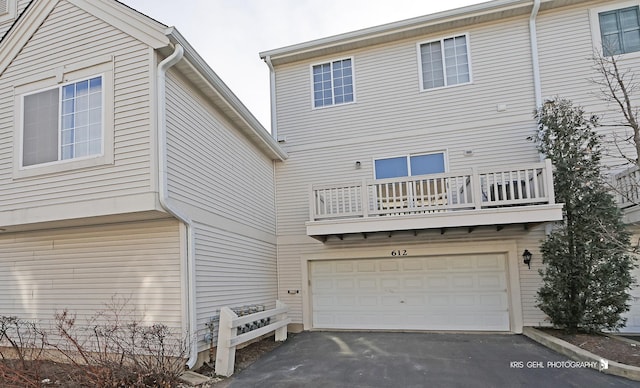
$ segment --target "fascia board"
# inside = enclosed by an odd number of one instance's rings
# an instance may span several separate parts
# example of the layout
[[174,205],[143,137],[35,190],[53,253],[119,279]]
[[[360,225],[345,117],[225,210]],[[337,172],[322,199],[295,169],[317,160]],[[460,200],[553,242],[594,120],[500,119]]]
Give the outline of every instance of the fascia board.
[[156,49],[166,47],[169,43],[169,38],[163,33],[166,26],[124,5],[114,1],[94,0],[67,0],[72,4],[95,16],[126,33],[138,40]]
[[280,160],[285,160],[288,156],[276,141],[255,117],[229,88],[201,57],[182,35],[173,27],[166,29],[166,34],[170,39],[173,44],[180,44],[184,49],[184,58],[200,76],[205,79],[212,89],[245,124],[248,129],[260,139],[263,144],[270,152],[270,157]]

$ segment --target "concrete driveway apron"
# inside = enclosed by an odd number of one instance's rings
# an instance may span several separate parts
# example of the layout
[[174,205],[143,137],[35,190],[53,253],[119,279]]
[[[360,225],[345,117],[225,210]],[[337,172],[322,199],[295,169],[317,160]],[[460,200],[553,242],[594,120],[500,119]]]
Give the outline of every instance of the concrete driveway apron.
[[276,349],[233,377],[228,386],[233,388],[246,387],[424,387],[640,387],[639,382],[604,374],[568,359],[520,335],[498,334],[454,334],[424,333],[357,332],[304,332],[293,337]]

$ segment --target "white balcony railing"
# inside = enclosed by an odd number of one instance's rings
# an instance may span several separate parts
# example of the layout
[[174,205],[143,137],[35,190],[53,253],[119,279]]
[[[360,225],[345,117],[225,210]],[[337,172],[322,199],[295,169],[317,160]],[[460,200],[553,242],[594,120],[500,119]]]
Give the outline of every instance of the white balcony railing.
[[395,216],[437,213],[464,210],[478,210],[501,207],[549,204],[554,204],[552,166],[550,160],[544,162],[511,168],[481,169],[472,169],[468,171],[378,180],[366,180],[344,184],[312,185],[310,199],[310,221],[316,221],[335,219],[363,218],[385,216]]
[[640,169],[638,166],[634,166],[620,173],[616,174],[613,178],[614,194],[616,197],[616,201],[619,207],[623,209],[631,207],[640,204]]

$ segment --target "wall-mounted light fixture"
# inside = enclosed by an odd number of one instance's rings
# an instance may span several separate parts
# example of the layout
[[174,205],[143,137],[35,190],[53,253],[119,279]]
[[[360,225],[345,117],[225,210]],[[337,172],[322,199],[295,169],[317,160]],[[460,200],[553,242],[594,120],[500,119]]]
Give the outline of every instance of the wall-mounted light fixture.
[[361,163],[360,161],[356,161],[355,163],[355,167],[356,169],[360,169],[361,167]]
[[532,257],[531,251],[530,253],[528,250],[529,249],[525,249],[522,255],[524,264],[527,264],[529,269],[531,268],[530,265]]

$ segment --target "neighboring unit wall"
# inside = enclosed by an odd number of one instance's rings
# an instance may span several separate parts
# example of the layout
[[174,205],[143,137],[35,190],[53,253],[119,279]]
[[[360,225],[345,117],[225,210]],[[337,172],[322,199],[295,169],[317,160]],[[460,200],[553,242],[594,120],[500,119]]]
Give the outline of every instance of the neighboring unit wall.
[[112,298],[121,301],[129,299],[126,309],[135,309],[139,319],[145,324],[162,323],[182,333],[181,296],[181,244],[179,223],[173,219],[154,221],[38,231],[0,235],[0,315],[45,321],[52,320],[55,313],[67,309],[72,313],[77,313],[78,324],[86,324],[88,318],[100,311],[105,311]]
[[0,22],[0,39],[7,32],[17,18],[32,0],[2,0],[0,3]]
[[[623,139],[629,138],[630,130],[623,128],[614,129],[610,125],[623,120],[618,105],[601,100],[600,86],[593,82],[603,79],[594,69],[594,63],[592,59],[597,52],[601,52],[598,24],[598,11],[603,9],[612,10],[640,4],[638,1],[621,1],[599,1],[584,5],[553,11],[541,12],[538,18],[538,42],[540,61],[542,92],[543,99],[558,97],[570,99],[575,105],[583,106],[587,114],[596,114],[600,116],[601,123],[609,125],[600,129],[610,147],[610,152],[605,153],[604,163],[617,171],[628,161],[621,157],[621,151],[631,158],[635,158],[635,151],[631,144]],[[640,70],[640,56],[637,52],[617,57],[621,69],[625,70],[629,69],[637,75]]]
[[[290,156],[286,162],[277,165],[278,251],[279,297],[289,305],[294,322],[302,323],[302,301],[306,296],[287,292],[303,289],[301,257],[317,253],[336,252],[351,246],[379,246],[383,253],[400,243],[427,247],[430,242],[451,242],[453,254],[459,242],[512,240],[516,242],[519,252],[529,249],[536,257],[531,271],[519,261],[524,325],[544,324],[544,315],[535,306],[535,296],[540,280],[537,270],[540,258],[537,252],[538,241],[544,237],[544,227],[526,232],[519,225],[498,231],[494,228],[480,228],[469,234],[467,230],[448,231],[442,236],[439,230],[404,237],[396,236],[374,241],[357,236],[355,241],[321,244],[306,235],[305,222],[309,220],[310,185],[373,179],[373,159],[436,151],[445,151],[448,171],[458,171],[475,167],[508,166],[538,162],[539,156],[534,145],[526,139],[536,131],[532,113],[535,107],[527,16],[427,36],[380,45],[307,61],[276,66],[278,135],[287,138],[284,147]],[[423,42],[468,33],[472,83],[420,92],[417,44]],[[312,109],[311,65],[353,57],[356,103]]]
[[205,330],[204,324],[217,314],[222,306],[234,307],[251,304],[260,304],[273,308],[277,294],[274,181],[273,162],[243,135],[192,85],[171,69],[167,76],[167,140],[169,196],[183,212],[193,219],[195,228],[198,331]]
[[[0,150],[0,225],[19,224],[131,211],[131,209],[148,210],[155,207],[151,160],[150,110],[151,48],[65,1],[60,2],[0,78],[0,137],[3,141]],[[63,68],[87,66],[90,74],[93,62],[106,60],[96,72],[111,68],[104,80],[113,79],[112,84],[104,84],[106,100],[105,139],[105,154],[112,154],[111,160],[88,168],[74,168],[70,164],[60,163],[56,172],[21,176],[13,150],[20,147],[14,127],[20,125],[20,110],[14,105],[16,87],[51,77]]]

